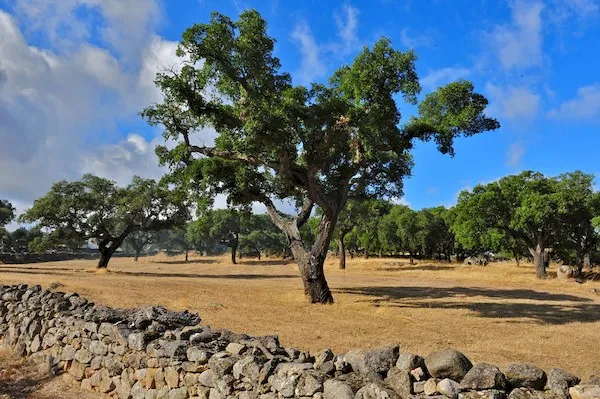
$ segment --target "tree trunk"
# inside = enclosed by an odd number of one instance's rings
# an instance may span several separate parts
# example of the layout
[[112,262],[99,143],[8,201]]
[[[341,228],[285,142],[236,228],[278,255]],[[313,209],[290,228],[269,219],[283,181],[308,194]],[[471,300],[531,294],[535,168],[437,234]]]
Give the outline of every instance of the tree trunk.
[[101,255],[99,261],[97,265],[97,268],[101,269],[103,268],[107,268],[109,262],[114,252],[110,248],[106,248],[106,249],[100,251]]
[[135,250],[135,254],[134,261],[137,262],[139,258],[139,256],[141,252],[141,248]]
[[236,255],[238,246],[238,242],[237,237],[231,242],[231,256],[232,264],[237,264],[236,259]]
[[364,249],[364,255],[365,259],[369,259],[369,247],[367,244]]
[[413,252],[409,252],[409,259],[410,265],[413,265],[414,263],[414,257]]
[[188,256],[189,250],[187,247],[185,250],[185,262],[188,262]]
[[346,267],[346,258],[344,241],[343,237],[342,237],[338,239],[338,243],[339,261],[339,269],[345,269]]
[[529,248],[530,253],[533,257],[533,262],[535,266],[536,270],[536,274],[538,278],[543,279],[547,278],[547,274],[546,269],[548,261],[547,260],[547,253],[541,244],[538,243],[535,248]]

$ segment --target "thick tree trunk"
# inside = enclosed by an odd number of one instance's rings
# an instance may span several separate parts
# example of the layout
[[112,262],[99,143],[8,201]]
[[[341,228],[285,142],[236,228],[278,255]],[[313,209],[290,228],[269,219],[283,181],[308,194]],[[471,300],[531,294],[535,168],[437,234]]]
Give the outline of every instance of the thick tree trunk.
[[236,256],[238,244],[237,239],[231,243],[231,256],[232,264],[237,264],[236,260]]
[[139,258],[139,256],[141,252],[141,248],[135,250],[135,254],[134,261],[137,262]]
[[369,259],[369,247],[367,244],[364,249],[364,255],[365,259]]
[[530,253],[533,257],[533,262],[535,266],[536,270],[536,274],[538,278],[543,279],[547,278],[546,268],[548,264],[548,258],[547,260],[548,255],[544,248],[542,244],[538,244],[535,248],[529,248]]
[[346,257],[344,239],[339,237],[338,242],[339,262],[339,268],[341,269],[345,269],[346,267]]
[[188,256],[189,250],[187,247],[185,250],[185,262],[188,262],[189,257]]
[[107,268],[107,267],[112,256],[114,252],[115,251],[110,251],[112,250],[108,248],[100,251],[101,255],[99,261],[97,265],[97,268],[101,269],[102,268]]
[[411,251],[409,254],[409,261],[412,266],[414,263],[414,255]]

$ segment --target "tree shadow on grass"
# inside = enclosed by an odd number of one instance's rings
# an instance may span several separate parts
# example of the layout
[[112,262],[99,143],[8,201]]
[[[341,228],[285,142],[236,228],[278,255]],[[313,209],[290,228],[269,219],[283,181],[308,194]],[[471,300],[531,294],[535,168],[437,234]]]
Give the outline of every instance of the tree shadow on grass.
[[271,260],[238,260],[238,264],[242,265],[255,266],[283,266],[295,263],[293,260],[275,259],[276,260],[269,259]]
[[114,271],[110,274],[115,274],[140,277],[167,278],[195,278],[218,279],[250,280],[261,279],[275,279],[298,278],[298,276],[289,274],[281,275],[259,274],[219,274],[215,275],[205,274],[169,273],[138,272]]
[[36,269],[30,270],[22,270],[14,269],[8,270],[1,268],[0,269],[0,275],[1,273],[10,274],[19,274],[42,275],[52,275],[71,276],[75,274],[75,273],[80,271],[78,270],[68,269],[74,273],[58,272],[44,271]]
[[453,270],[458,266],[444,265],[412,265],[406,264],[401,266],[385,266],[376,268],[377,271],[385,271],[389,272],[394,271],[394,272],[409,271],[432,271]]
[[[541,323],[552,324],[565,324],[573,322],[595,322],[600,321],[600,305],[588,298],[565,294],[556,294],[524,289],[493,289],[458,287],[442,288],[420,287],[359,287],[336,290],[337,292],[364,296],[366,301],[377,307],[444,309],[464,309],[476,312],[479,317],[494,318],[528,318]],[[485,298],[511,300],[511,302],[485,302]],[[536,303],[522,301],[534,300]]]
[[214,264],[219,263],[219,261],[214,259],[195,259],[193,260],[187,260],[189,261],[181,260],[177,260],[157,261],[153,261],[150,263],[163,264],[177,265],[196,264]]

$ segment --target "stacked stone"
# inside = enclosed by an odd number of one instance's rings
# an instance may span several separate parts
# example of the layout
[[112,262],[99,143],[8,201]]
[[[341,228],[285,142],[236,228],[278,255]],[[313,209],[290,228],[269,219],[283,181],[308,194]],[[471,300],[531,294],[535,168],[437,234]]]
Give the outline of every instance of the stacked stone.
[[102,392],[116,398],[127,399],[179,399],[194,398],[217,399],[233,398],[248,399],[309,398],[334,399],[396,399],[421,398],[442,399],[585,399],[600,398],[600,377],[592,377],[587,384],[580,384],[580,379],[563,370],[553,369],[547,374],[542,370],[530,364],[511,364],[502,371],[498,367],[484,363],[473,365],[462,353],[449,349],[435,352],[424,358],[408,353],[401,353],[396,345],[370,350],[354,350],[338,356],[330,350],[324,350],[314,355],[281,346],[276,337],[253,337],[199,325],[199,315],[186,312],[172,312],[157,306],[140,309],[119,310],[93,304],[77,295],[44,290],[39,286],[0,286],[0,333],[2,344],[12,348],[22,356],[29,356],[48,371],[80,385],[83,390]]

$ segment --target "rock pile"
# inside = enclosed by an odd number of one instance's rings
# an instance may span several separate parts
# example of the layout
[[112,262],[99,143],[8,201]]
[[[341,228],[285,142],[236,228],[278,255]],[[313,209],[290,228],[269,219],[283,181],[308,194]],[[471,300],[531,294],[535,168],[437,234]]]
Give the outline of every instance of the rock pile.
[[251,399],[300,398],[345,399],[447,398],[454,399],[560,399],[564,398],[583,399],[600,398],[600,377],[592,377],[587,384],[580,384],[579,378],[561,369],[552,369],[548,374],[533,365],[516,363],[508,366],[502,371],[496,366],[484,363],[474,365],[460,352],[450,349],[435,352],[424,358],[403,352],[393,345],[371,350],[353,350],[338,356],[330,350],[323,350],[313,355],[280,345],[274,336],[254,337],[199,325],[200,319],[197,314],[169,311],[161,307],[122,310],[96,305],[73,293],[52,292],[37,286],[13,286],[0,286],[0,334],[2,344],[12,348],[22,356],[29,356],[48,371],[80,385],[82,390],[97,391],[122,399],[182,399],[189,398],[222,399],[228,398]]

